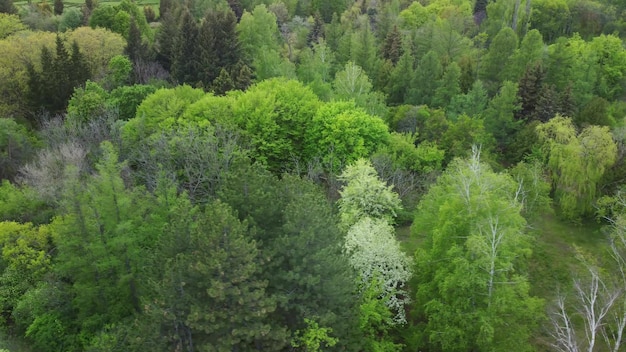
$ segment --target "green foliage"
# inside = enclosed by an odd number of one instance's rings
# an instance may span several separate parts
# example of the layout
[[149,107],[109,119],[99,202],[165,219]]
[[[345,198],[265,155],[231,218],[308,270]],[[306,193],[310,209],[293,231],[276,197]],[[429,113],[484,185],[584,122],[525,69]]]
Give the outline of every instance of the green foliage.
[[38,194],[31,189],[25,186],[19,187],[7,180],[3,180],[0,186],[0,221],[13,221],[23,223],[31,222],[37,224],[46,223],[51,216],[50,211],[42,200],[39,199]]
[[137,116],[136,111],[145,98],[154,93],[158,89],[154,86],[150,85],[134,85],[130,86],[121,86],[112,90],[109,95],[109,104],[118,108],[119,119],[124,120],[129,120]]
[[305,351],[310,352],[318,352],[323,344],[328,347],[332,347],[336,345],[338,339],[328,336],[333,332],[331,328],[320,327],[317,321],[305,318],[304,322],[308,325],[304,331],[298,331],[291,344],[294,348],[301,348]]
[[166,130],[174,128],[179,125],[185,125],[185,121],[181,118],[186,108],[203,97],[205,93],[201,90],[185,85],[170,89],[161,88],[145,98],[139,107],[137,107],[136,118],[132,119],[122,127],[122,138],[130,147],[152,134],[164,129]]
[[26,127],[17,123],[14,119],[8,118],[0,118],[0,180],[5,179],[12,180],[17,174],[19,167],[29,161],[34,154],[35,150],[39,143],[37,139],[32,133],[28,131]]
[[109,95],[99,84],[91,81],[87,81],[84,88],[81,87],[76,89],[73,94],[68,103],[66,121],[69,123],[87,123],[92,119],[104,113],[107,108],[107,102]]
[[416,308],[417,318],[421,323],[421,346],[452,351],[463,351],[471,349],[500,351],[515,350],[531,350],[529,339],[541,317],[542,301],[529,295],[529,286],[524,272],[525,262],[530,255],[531,241],[524,233],[525,221],[520,213],[521,207],[516,195],[517,185],[509,175],[493,173],[485,163],[479,162],[479,152],[475,151],[469,160],[455,160],[449,165],[447,170],[430,189],[421,202],[413,224],[412,234],[425,242],[416,253],[417,301],[421,303]]
[[592,214],[593,204],[597,197],[597,185],[606,170],[615,163],[616,159],[617,148],[608,128],[597,126],[590,126],[577,133],[571,119],[567,117],[557,116],[548,122],[537,126],[537,133],[542,144],[542,148],[549,171],[556,200],[564,217],[570,220],[575,220]]
[[246,92],[238,97],[233,107],[234,119],[249,137],[255,152],[255,158],[268,166],[270,170],[277,172],[295,160],[305,160],[305,149],[310,145],[306,138],[312,125],[316,123],[313,118],[320,106],[319,100],[311,90],[295,80],[271,79],[250,87]]
[[120,55],[116,55],[109,61],[108,68],[108,74],[105,80],[109,89],[111,89],[127,85],[130,81],[131,75],[133,69],[133,65],[131,61],[126,56]]
[[369,115],[349,102],[327,103],[320,107],[314,116],[306,135],[305,152],[309,160],[320,158],[326,169],[335,172],[341,170],[343,165],[346,165],[360,158],[366,158],[383,145],[387,144],[389,139],[388,127],[381,118]]
[[26,27],[20,20],[19,16],[0,12],[0,39],[3,39],[13,34],[26,29]]
[[63,32],[75,29],[81,26],[83,22],[82,14],[80,10],[76,8],[70,8],[65,10],[61,16],[58,27],[58,31]]
[[347,184],[340,192],[341,197],[338,203],[341,215],[341,223],[344,229],[348,229],[360,220],[366,218],[383,219],[392,224],[394,219],[401,208],[401,203],[397,194],[392,190],[393,186],[388,186],[378,178],[376,171],[369,162],[364,159],[358,159],[352,164],[346,167],[339,179]]
[[361,67],[352,62],[348,62],[343,70],[336,73],[333,83],[334,93],[334,98],[338,100],[354,100],[357,106],[364,109],[370,114],[379,116],[383,116],[386,112],[386,107],[384,103],[384,97],[379,92],[373,91],[371,82]]
[[567,26],[570,19],[570,10],[567,2],[563,0],[539,0],[532,3],[531,27],[538,30],[543,36],[546,42],[552,42],[557,38],[566,34],[567,30]]

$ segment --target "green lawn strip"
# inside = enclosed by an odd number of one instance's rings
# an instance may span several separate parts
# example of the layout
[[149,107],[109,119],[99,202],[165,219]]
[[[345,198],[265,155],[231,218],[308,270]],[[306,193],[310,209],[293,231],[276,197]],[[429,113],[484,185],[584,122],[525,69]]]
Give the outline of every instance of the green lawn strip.
[[606,256],[608,243],[606,237],[601,231],[602,225],[594,221],[590,221],[580,224],[574,224],[560,219],[553,214],[543,214],[530,221],[530,232],[535,238],[535,244],[529,266],[529,278],[532,286],[531,293],[549,300],[555,296],[560,288],[566,289],[571,286],[574,275],[582,269],[582,265],[576,254],[576,247],[595,258],[602,258]]

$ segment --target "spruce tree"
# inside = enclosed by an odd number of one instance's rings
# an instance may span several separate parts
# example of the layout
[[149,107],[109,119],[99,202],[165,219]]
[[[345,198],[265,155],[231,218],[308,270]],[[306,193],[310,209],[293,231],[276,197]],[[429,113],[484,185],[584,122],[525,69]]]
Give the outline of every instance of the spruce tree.
[[519,84],[518,96],[520,97],[521,108],[516,115],[516,119],[531,119],[538,102],[538,100],[545,74],[543,68],[539,63],[531,66],[527,66],[523,76],[521,78]]
[[62,14],[64,9],[64,4],[62,0],[54,0],[54,14],[58,16]]
[[141,61],[147,58],[147,47],[143,42],[141,32],[134,17],[131,17],[130,25],[129,30],[125,52],[128,56],[132,63],[136,63]]
[[254,73],[251,68],[242,61],[239,61],[230,76],[233,78],[234,89],[242,90],[246,90],[252,83],[254,78]]
[[230,8],[236,16],[237,21],[238,23],[243,14],[243,8],[239,0],[228,0],[228,4]]
[[227,92],[234,89],[234,84],[232,79],[229,73],[223,68],[222,68],[218,77],[212,82],[211,86],[211,90],[214,94],[219,95],[223,95]]
[[324,23],[319,12],[316,12],[313,17],[314,19],[314,23],[312,28],[307,37],[307,44],[309,47],[313,47],[313,45],[318,43],[320,38],[324,38]]
[[174,44],[179,35],[179,30],[177,21],[178,19],[175,13],[172,11],[160,15],[161,23],[159,30],[156,37],[156,52],[157,50],[156,60],[167,70],[171,70],[174,54]]
[[159,14],[160,18],[163,18],[170,13],[173,7],[173,3],[172,0],[160,0],[159,5]]
[[0,13],[15,14],[18,12],[12,0],[0,0]]
[[392,31],[390,31],[385,40],[383,44],[382,53],[383,57],[391,61],[395,65],[403,54],[402,41],[402,36],[397,27],[398,26],[394,26]]
[[197,75],[198,62],[195,53],[197,49],[198,41],[198,27],[196,22],[189,10],[185,8],[182,15],[177,37],[175,38],[173,47],[171,71],[172,76],[179,84],[188,83],[194,83],[198,82]]
[[217,10],[207,12],[198,34],[198,43],[194,54],[198,63],[198,69],[197,73],[198,81],[205,87],[209,87],[218,76],[223,68],[229,74],[240,59],[240,54],[239,43],[236,31],[236,19],[234,13],[229,10],[224,11]]

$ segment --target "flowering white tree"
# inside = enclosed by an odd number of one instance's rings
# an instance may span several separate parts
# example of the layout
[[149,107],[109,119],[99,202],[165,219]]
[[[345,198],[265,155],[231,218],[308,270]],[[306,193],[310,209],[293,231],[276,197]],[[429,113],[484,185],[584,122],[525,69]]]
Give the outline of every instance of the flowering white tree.
[[366,288],[375,283],[380,298],[392,314],[390,324],[401,324],[406,322],[404,304],[408,302],[408,296],[404,289],[405,283],[411,278],[411,259],[403,253],[394,235],[395,231],[391,224],[401,206],[400,200],[397,194],[379,178],[374,168],[368,161],[361,159],[346,168],[339,178],[347,184],[340,192],[339,208],[341,215],[341,224],[347,232],[345,240],[344,249],[349,258],[351,265],[358,273],[361,279],[361,286]]
[[412,273],[410,269],[411,260],[401,249],[394,236],[394,229],[385,219],[373,219],[369,217],[365,217],[349,228],[345,241],[345,249],[352,267],[356,269],[364,283],[376,281],[380,286],[380,295],[394,315],[392,319],[394,323],[406,323],[404,304],[409,303],[408,295],[404,288],[405,284],[411,277]]

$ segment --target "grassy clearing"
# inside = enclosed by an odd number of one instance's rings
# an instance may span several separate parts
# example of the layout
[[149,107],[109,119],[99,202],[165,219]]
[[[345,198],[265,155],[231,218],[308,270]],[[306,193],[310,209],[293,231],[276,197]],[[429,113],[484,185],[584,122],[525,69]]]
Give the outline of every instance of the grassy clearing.
[[529,277],[532,287],[531,294],[548,299],[555,296],[560,288],[566,288],[571,286],[573,275],[581,270],[582,264],[577,258],[576,248],[597,258],[601,258],[605,256],[607,248],[606,236],[601,231],[601,224],[592,221],[578,225],[564,221],[549,213],[536,217],[531,223],[532,233],[535,237],[536,241],[529,267]]

